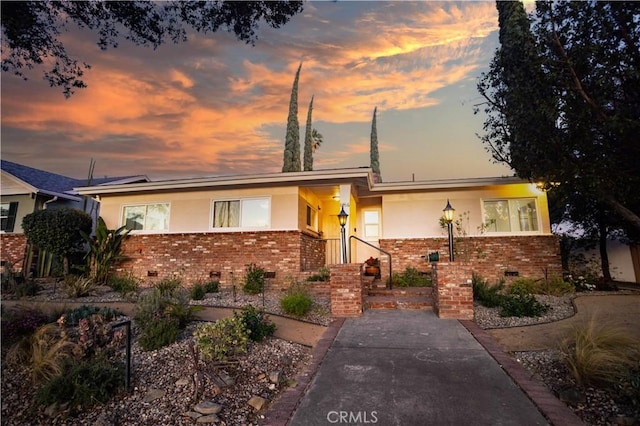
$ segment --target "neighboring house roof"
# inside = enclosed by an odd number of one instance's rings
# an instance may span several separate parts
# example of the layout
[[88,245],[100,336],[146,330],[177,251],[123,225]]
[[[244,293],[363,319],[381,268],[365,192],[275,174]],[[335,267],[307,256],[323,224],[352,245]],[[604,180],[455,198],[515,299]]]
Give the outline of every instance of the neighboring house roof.
[[360,190],[370,195],[378,194],[382,192],[400,192],[467,188],[492,186],[528,182],[516,177],[459,179],[378,183],[374,182],[372,170],[366,166],[362,168],[336,169],[329,169],[300,172],[296,172],[209,177],[154,181],[143,182],[124,185],[120,184],[97,185],[75,189],[79,194],[90,195],[125,193],[144,193],[160,191],[184,191],[210,189],[225,189],[254,187],[283,186],[287,185],[308,186],[331,184],[349,183],[358,186]]
[[[30,192],[49,195],[76,201],[81,200],[74,188],[85,185],[87,183],[86,179],[77,179],[53,173],[4,160],[0,160],[1,168],[2,172],[8,174],[28,188]],[[147,182],[150,180],[145,176],[135,176],[113,177],[95,178],[91,181],[94,185],[115,184],[126,184],[132,182]]]

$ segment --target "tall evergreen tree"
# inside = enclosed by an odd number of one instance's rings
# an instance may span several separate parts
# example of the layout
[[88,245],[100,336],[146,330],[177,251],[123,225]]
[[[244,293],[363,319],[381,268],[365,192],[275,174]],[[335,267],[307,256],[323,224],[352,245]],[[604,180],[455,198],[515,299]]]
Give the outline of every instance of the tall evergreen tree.
[[302,64],[301,62],[296,73],[293,84],[290,100],[285,142],[285,146],[282,172],[297,172],[301,171],[300,154],[299,129],[298,115],[298,82]]
[[380,171],[379,156],[378,145],[377,130],[376,119],[377,107],[375,107],[373,114],[371,131],[370,148],[370,166],[375,176],[377,182],[382,182],[381,172]]
[[304,171],[309,171],[313,170],[313,138],[312,119],[312,113],[314,96],[312,96],[309,106],[308,110],[306,126],[305,133],[304,156]]

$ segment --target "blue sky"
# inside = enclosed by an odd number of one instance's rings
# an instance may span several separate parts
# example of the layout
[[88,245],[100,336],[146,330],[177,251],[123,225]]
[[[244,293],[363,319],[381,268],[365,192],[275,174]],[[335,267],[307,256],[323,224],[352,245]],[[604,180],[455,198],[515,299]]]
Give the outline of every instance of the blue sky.
[[259,28],[256,46],[245,45],[224,32],[208,35],[193,34],[186,44],[160,46],[156,51],[122,42],[119,48],[100,52],[94,35],[78,29],[64,35],[68,50],[93,66],[85,75],[88,86],[66,100],[59,89],[49,87],[37,73],[25,82],[7,73],[2,73],[2,158],[74,177],[86,176],[90,158],[96,159],[96,176],[146,174],[152,179],[273,172],[281,171],[289,98],[295,70],[302,61],[299,91],[299,117],[302,141],[309,99],[314,95],[314,127],[324,135],[324,143],[314,156],[314,169],[367,166],[372,112],[378,106],[377,125],[382,176],[385,181],[420,180],[511,175],[510,169],[493,163],[475,133],[482,133],[483,115],[473,116],[473,105],[481,101],[476,90],[477,77],[487,68],[497,46],[497,11],[494,2],[305,2],[305,10],[281,29]]

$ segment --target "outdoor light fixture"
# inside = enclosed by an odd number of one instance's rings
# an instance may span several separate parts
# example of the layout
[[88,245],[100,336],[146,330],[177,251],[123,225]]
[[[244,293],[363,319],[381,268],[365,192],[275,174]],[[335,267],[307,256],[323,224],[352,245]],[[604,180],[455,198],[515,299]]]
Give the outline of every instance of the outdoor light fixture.
[[454,218],[455,213],[455,209],[451,205],[448,198],[447,204],[443,211],[444,213],[444,218],[448,228],[449,257],[449,261],[452,262],[454,261],[453,240],[453,227],[452,223]]
[[346,248],[346,239],[345,226],[347,222],[348,214],[344,210],[344,206],[342,206],[341,210],[338,216],[339,223],[341,227],[341,247],[342,245],[341,257],[342,263],[347,263]]

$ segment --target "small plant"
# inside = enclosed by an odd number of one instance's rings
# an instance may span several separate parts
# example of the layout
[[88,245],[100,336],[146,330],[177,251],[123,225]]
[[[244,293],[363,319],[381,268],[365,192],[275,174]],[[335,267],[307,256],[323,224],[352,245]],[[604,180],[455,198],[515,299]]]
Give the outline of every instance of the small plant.
[[119,314],[114,308],[100,307],[89,305],[82,305],[80,307],[68,310],[62,317],[62,321],[58,320],[58,321],[70,326],[77,326],[80,320],[88,318],[94,315],[99,315],[103,316],[105,320],[110,321],[116,318]]
[[505,296],[501,293],[504,287],[504,282],[502,281],[498,282],[497,284],[492,286],[478,274],[472,273],[473,298],[484,306],[491,308],[500,306]]
[[103,358],[98,357],[97,359],[73,362],[68,371],[53,378],[37,391],[35,400],[37,405],[48,406],[54,404],[58,407],[63,404],[68,404],[73,413],[79,409],[86,409],[98,403],[105,403],[114,396],[123,385],[125,372],[122,363],[113,363]]
[[213,323],[200,324],[194,332],[194,336],[197,342],[197,346],[204,358],[210,361],[225,361],[239,354],[246,352],[250,341],[249,337],[250,333],[241,317],[234,316],[221,319]]
[[325,266],[319,268],[318,273],[312,275],[307,278],[307,281],[314,282],[326,282],[330,280],[330,271],[329,267]]
[[379,258],[377,258],[369,257],[365,262],[367,266],[372,266],[379,267],[380,265],[380,263]]
[[591,384],[609,386],[617,384],[619,381],[629,377],[634,368],[637,368],[637,361],[639,353],[640,342],[623,329],[610,324],[600,322],[592,317],[587,323],[573,329],[571,336],[563,341],[560,347],[565,363],[576,380],[578,384],[586,386]]
[[63,280],[62,287],[68,297],[75,298],[87,296],[97,287],[97,283],[93,279],[89,277],[78,276],[72,275],[66,275]]
[[27,280],[21,283],[15,285],[15,295],[20,298],[25,297],[35,296],[41,289],[42,291],[42,286],[38,284],[35,280]]
[[170,297],[174,295],[182,286],[182,282],[180,278],[176,277],[167,277],[158,282],[154,287],[164,296]]
[[397,287],[429,287],[433,285],[430,275],[424,275],[419,272],[416,268],[411,267],[407,267],[403,273],[394,273],[392,279],[393,285]]
[[515,316],[516,317],[536,317],[541,315],[548,311],[548,306],[540,303],[532,294],[511,294],[502,298],[500,304],[501,309],[500,316],[505,317]]
[[171,317],[177,319],[180,329],[184,329],[189,322],[193,320],[195,313],[199,312],[204,308],[201,306],[191,306],[189,303],[189,294],[185,291],[180,291],[175,294],[173,298],[169,299],[166,304],[165,313]]
[[115,230],[108,229],[102,217],[98,217],[95,233],[95,237],[91,237],[87,232],[80,230],[80,234],[89,246],[89,251],[86,256],[87,268],[90,275],[97,283],[104,284],[108,282],[112,266],[128,258],[122,254],[122,244],[127,238],[130,231],[123,226]]
[[287,314],[300,317],[305,315],[312,309],[313,301],[304,287],[298,285],[294,285],[289,289],[288,294],[283,297],[280,301],[280,305],[283,311]]
[[559,296],[574,292],[575,288],[572,284],[565,282],[560,277],[555,277],[550,279],[543,279],[521,278],[514,280],[508,289],[508,294],[537,294]]
[[205,292],[208,293],[218,293],[219,291],[219,281],[208,281],[208,282],[204,284]]
[[122,275],[113,276],[109,277],[108,284],[113,290],[119,293],[123,296],[126,296],[132,294],[137,293],[140,287],[140,280],[136,277],[130,272]]
[[3,313],[1,324],[2,347],[6,347],[10,346],[22,337],[26,335],[31,334],[39,327],[54,320],[38,309],[23,307],[18,307],[14,309]]
[[276,325],[270,320],[268,315],[263,310],[258,310],[251,305],[242,308],[240,315],[234,311],[234,317],[238,317],[245,325],[245,326],[250,333],[249,338],[253,341],[260,341],[267,337],[273,335],[276,329]]
[[265,270],[259,267],[254,264],[248,264],[246,267],[246,274],[243,289],[245,293],[250,294],[258,294],[262,292],[264,288],[265,278]]
[[142,334],[140,337],[139,342],[142,349],[148,351],[158,349],[168,345],[176,341],[180,333],[179,322],[177,319],[169,316],[159,316],[156,320],[146,325],[142,330]]
[[205,298],[206,292],[205,286],[201,283],[197,282],[192,287],[190,291],[190,295],[191,299],[196,300],[201,300]]

